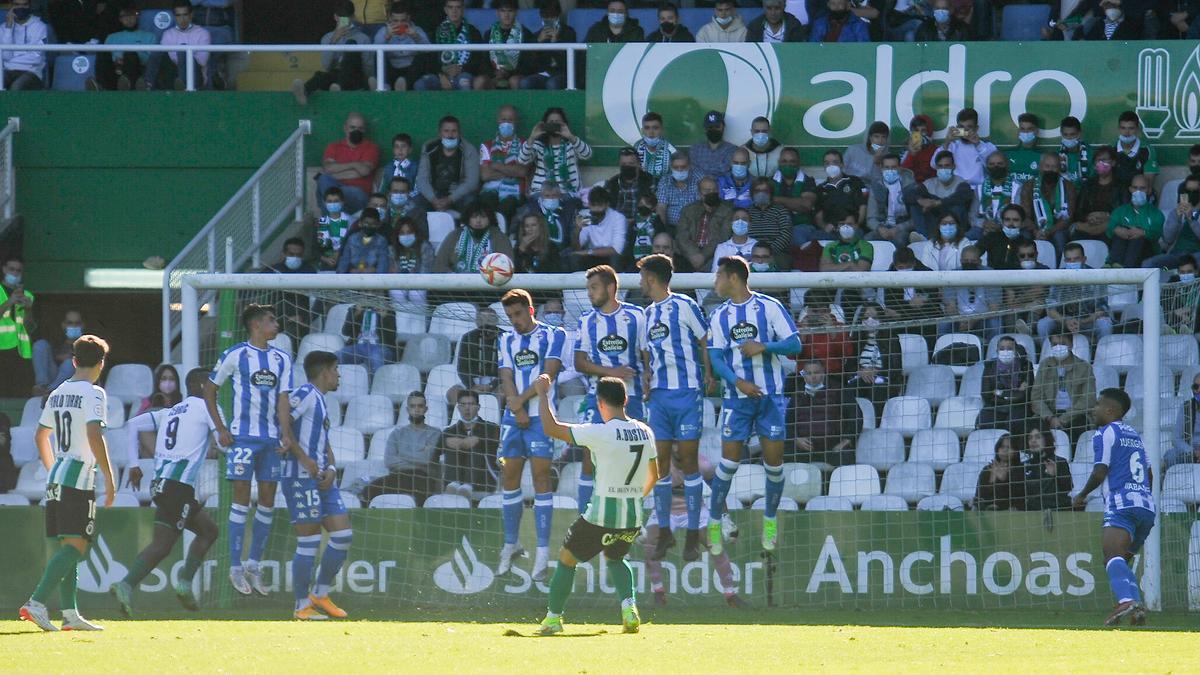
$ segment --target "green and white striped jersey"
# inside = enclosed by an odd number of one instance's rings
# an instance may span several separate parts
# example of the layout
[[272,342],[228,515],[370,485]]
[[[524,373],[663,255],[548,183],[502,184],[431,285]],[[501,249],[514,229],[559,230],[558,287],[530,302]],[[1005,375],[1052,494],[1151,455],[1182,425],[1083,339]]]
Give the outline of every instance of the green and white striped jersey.
[[47,399],[39,421],[40,426],[51,429],[56,459],[48,474],[47,483],[82,490],[94,490],[96,459],[88,438],[87,425],[92,422],[99,422],[102,428],[106,426],[107,403],[105,391],[99,386],[83,380],[68,380],[54,390]]
[[570,425],[574,443],[591,450],[594,466],[594,493],[583,516],[586,520],[598,526],[613,529],[639,528],[644,524],[643,503],[643,492],[648,466],[656,454],[654,437],[648,426],[636,420],[612,419],[602,424]]
[[191,396],[170,409],[165,408],[152,413],[156,429],[155,462],[155,478],[163,478],[178,481],[195,487],[197,477],[210,443],[211,433],[215,428],[202,398]]

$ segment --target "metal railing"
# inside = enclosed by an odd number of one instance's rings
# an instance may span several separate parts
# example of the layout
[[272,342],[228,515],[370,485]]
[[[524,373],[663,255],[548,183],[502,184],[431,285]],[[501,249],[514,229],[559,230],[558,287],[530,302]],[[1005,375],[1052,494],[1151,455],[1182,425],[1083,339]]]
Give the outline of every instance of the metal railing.
[[[385,55],[393,52],[416,53],[455,51],[486,52],[495,51],[557,51],[566,53],[566,89],[576,90],[576,53],[587,49],[587,43],[523,43],[502,45],[502,50],[491,44],[435,45],[314,45],[310,44],[296,45],[142,45],[66,44],[28,45],[0,44],[0,68],[3,68],[4,54],[11,51],[58,53],[122,53],[132,51],[186,55],[185,90],[196,91],[195,53],[275,53],[282,52],[353,53],[374,52],[375,58],[376,90],[387,91]],[[0,77],[0,91],[3,91],[3,81]],[[52,64],[46,63],[45,68],[52,68]]]
[[16,213],[15,179],[13,150],[14,142],[14,134],[20,130],[20,119],[15,117],[9,117],[6,125],[0,132],[0,169],[3,173],[0,177],[0,213],[3,217],[0,221],[0,231],[10,222]]
[[282,224],[300,220],[303,216],[305,166],[304,161],[304,137],[311,132],[310,120],[300,120],[296,129],[164,269],[162,293],[162,357],[164,362],[171,362],[174,342],[182,332],[184,308],[181,295],[185,277],[199,273],[213,273],[219,270],[232,273],[261,268],[260,249]]

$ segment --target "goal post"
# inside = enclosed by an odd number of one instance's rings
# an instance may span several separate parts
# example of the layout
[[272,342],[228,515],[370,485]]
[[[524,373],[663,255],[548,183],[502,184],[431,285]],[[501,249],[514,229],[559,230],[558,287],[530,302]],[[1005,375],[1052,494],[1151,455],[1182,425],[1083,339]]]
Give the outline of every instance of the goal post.
[[[1134,403],[1154,475],[1154,496],[1161,502],[1165,439],[1161,427],[1160,394],[1165,394],[1160,373],[1164,315],[1164,295],[1159,270],[1142,269],[1075,270],[829,273],[751,273],[751,288],[790,297],[793,313],[804,307],[796,304],[797,291],[811,293],[816,289],[876,292],[882,299],[884,289],[922,289],[932,294],[947,289],[970,288],[1010,289],[1064,286],[1095,286],[1107,290],[1114,285],[1136,290],[1141,322],[1140,395]],[[194,274],[182,278],[182,364],[185,369],[210,366],[215,354],[206,353],[201,345],[213,343],[213,338],[202,331],[202,308],[211,314],[219,292],[230,291],[241,297],[285,292],[318,300],[314,318],[338,304],[394,306],[386,291],[422,292],[452,299],[459,298],[479,308],[495,302],[508,289],[521,288],[543,296],[585,288],[586,280],[582,273],[568,274],[517,275],[501,289],[489,285],[477,275]],[[1163,526],[1155,527],[1144,546],[1140,576],[1146,604],[1152,609],[1163,609]],[[819,540],[811,546],[822,550],[811,574],[791,580],[776,579],[777,588],[782,582],[796,584],[801,595],[807,584],[810,597],[825,597],[823,583],[836,588],[847,570],[838,571],[841,560],[833,562]],[[676,274],[671,281],[672,290],[712,292],[712,274]],[[912,554],[882,563],[885,576],[898,570],[901,583],[924,560]],[[461,537],[465,550],[455,550],[453,560],[463,576],[469,576],[471,567],[480,564],[464,533]],[[857,568],[878,575],[877,551],[858,553]],[[957,552],[941,561],[943,583],[948,586],[951,574],[959,575]],[[1008,558],[992,556],[982,563],[982,576],[1003,566]],[[620,274],[621,288],[637,293],[638,274]],[[937,323],[933,318],[888,323],[898,332],[906,325]],[[1100,575],[1093,580],[1103,593],[1107,593],[1102,561],[1092,566]],[[433,304],[410,311],[423,312],[427,321],[437,307]],[[802,328],[802,342],[819,329]],[[1186,588],[1171,588],[1171,594],[1186,597]],[[1181,550],[1172,550],[1172,555],[1186,555],[1186,540]],[[1035,562],[1041,554],[1031,540]],[[1098,542],[1099,527],[1089,531]],[[1018,578],[1021,565],[1009,569]],[[277,537],[284,526],[282,521],[276,523]],[[568,307],[567,329],[574,317]],[[976,571],[969,571],[970,583],[974,583]],[[460,316],[459,321],[474,321],[474,317]],[[750,574],[751,566],[746,563],[743,574]],[[846,566],[853,567],[856,561],[849,559]],[[852,317],[845,316],[847,324],[854,323]],[[292,344],[294,354],[301,345]],[[753,572],[761,578],[761,567]],[[917,606],[960,606],[954,604]],[[1196,327],[1189,324],[1189,335]],[[1127,381],[1126,388],[1137,386]]]

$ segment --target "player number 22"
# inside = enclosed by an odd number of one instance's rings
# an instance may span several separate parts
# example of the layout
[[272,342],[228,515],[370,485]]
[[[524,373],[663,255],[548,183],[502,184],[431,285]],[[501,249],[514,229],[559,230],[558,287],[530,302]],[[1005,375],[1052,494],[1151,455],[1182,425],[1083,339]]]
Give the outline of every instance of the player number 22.
[[1130,456],[1130,460],[1129,469],[1134,481],[1138,483],[1144,483],[1145,471],[1138,455],[1135,454]]
[[624,484],[626,485],[630,485],[634,477],[636,472],[640,465],[645,445],[636,445],[630,446],[629,451],[636,454],[635,459]]

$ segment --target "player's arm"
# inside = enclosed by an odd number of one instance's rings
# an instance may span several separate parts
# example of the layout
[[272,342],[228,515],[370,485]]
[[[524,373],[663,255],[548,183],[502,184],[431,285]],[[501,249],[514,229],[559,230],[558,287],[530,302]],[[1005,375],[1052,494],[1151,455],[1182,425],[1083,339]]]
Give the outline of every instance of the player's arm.
[[574,362],[575,370],[586,375],[598,377],[613,377],[624,380],[633,378],[637,373],[629,366],[623,366],[609,367],[601,366],[592,362],[585,352],[581,350],[575,350]]
[[104,438],[102,425],[100,421],[92,421],[87,423],[87,433],[89,445],[105,479],[106,493],[104,506],[108,507],[112,505],[116,489],[113,471]]
[[1078,510],[1085,507],[1088,495],[1103,483],[1107,477],[1110,468],[1105,464],[1097,463],[1084,486],[1077,495],[1073,498],[1073,507]]
[[298,446],[294,438],[292,427],[291,402],[288,391],[281,391],[277,397],[276,413],[278,424],[280,431],[280,446],[285,449]]
[[549,398],[549,391],[552,381],[548,374],[542,374],[535,381],[531,389],[537,392],[539,400],[539,411],[543,432],[549,437],[569,443],[575,442],[571,431],[572,425],[560,423],[557,419]]
[[40,459],[48,472],[52,468],[54,461],[54,455],[50,440],[53,432],[51,428],[44,426],[39,426],[35,436],[35,444],[38,450]]
[[138,463],[141,444],[141,437],[143,433],[156,430],[157,425],[153,412],[146,412],[127,421],[125,426],[127,434],[127,465],[129,469],[127,482],[136,489],[140,489],[140,485],[143,474]]
[[337,469],[331,444],[327,441],[325,449],[326,463],[325,471],[319,479],[318,485],[319,489],[328,489],[333,486],[337,476]]
[[218,443],[222,448],[227,448],[233,445],[233,439],[221,416],[217,401],[219,385],[211,379],[204,381],[203,390],[203,396],[210,419],[218,435]]
[[655,456],[651,455],[648,461],[646,479],[643,488],[643,497],[651,495],[656,484],[659,479]]

